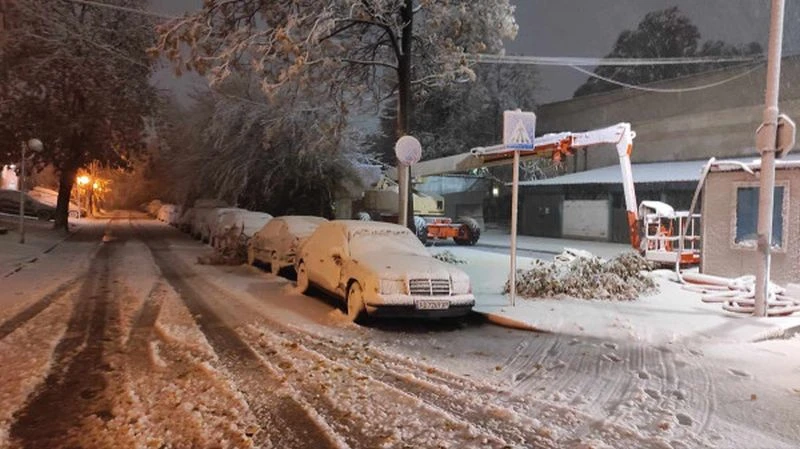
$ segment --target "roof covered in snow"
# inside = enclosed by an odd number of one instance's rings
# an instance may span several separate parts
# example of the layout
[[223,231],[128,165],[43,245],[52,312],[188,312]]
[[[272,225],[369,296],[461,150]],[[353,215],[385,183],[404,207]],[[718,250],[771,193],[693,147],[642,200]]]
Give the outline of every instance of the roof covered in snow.
[[[632,164],[632,173],[635,184],[656,183],[691,182],[699,181],[701,173],[708,159],[690,161],[676,161]],[[623,181],[619,164],[545,179],[519,182],[520,186],[548,186],[599,184],[619,184]],[[733,159],[726,159],[726,161],[735,161],[739,164],[751,165],[758,162],[758,156]],[[800,161],[800,154],[790,154],[778,164],[790,161]]]
[[[695,182],[699,180],[702,169],[708,160],[700,160],[698,161],[664,162],[637,164],[632,164],[632,171],[635,183]],[[622,180],[621,170],[618,164],[611,166],[545,179],[520,182],[519,186],[568,185],[593,184],[620,184]]]

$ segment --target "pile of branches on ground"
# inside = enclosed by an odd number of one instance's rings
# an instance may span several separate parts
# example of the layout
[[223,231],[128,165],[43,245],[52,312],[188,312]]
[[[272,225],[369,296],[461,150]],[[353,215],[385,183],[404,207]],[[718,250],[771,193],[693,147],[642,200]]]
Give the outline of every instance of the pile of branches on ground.
[[467,260],[459,258],[449,250],[444,251],[433,255],[434,258],[447,263],[456,265],[461,264],[467,264]]
[[[656,292],[655,281],[645,272],[653,270],[653,266],[636,252],[625,253],[607,261],[584,252],[567,250],[555,258],[554,262],[535,261],[531,270],[517,270],[517,295],[528,298],[557,298],[570,297],[584,299],[597,299],[621,301],[638,299],[641,295]],[[503,292],[510,293],[510,285],[508,281]]]
[[209,265],[239,265],[246,262],[247,258],[247,246],[249,239],[239,227],[233,227],[224,233],[215,237],[212,242],[212,246],[215,251],[210,255],[198,257],[198,263]]

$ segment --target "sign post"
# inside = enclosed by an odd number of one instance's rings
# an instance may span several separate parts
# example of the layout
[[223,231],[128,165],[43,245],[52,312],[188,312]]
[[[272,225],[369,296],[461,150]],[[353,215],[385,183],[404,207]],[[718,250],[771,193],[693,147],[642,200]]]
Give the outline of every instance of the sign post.
[[396,143],[395,148],[395,153],[399,162],[397,166],[399,191],[399,205],[398,224],[408,227],[408,202],[411,176],[410,167],[421,159],[421,144],[417,139],[409,135],[401,137]]
[[511,219],[511,228],[510,297],[511,305],[515,307],[516,291],[516,262],[518,211],[519,167],[521,151],[534,149],[534,143],[536,116],[533,112],[523,112],[518,109],[514,111],[504,111],[503,143],[505,148],[514,151],[512,190]]

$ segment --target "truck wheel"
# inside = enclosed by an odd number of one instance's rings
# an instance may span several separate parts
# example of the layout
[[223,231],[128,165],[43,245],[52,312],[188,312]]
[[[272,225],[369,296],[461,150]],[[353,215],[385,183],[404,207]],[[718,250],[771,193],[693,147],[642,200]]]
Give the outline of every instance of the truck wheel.
[[461,226],[459,229],[459,235],[453,238],[456,244],[461,245],[472,246],[476,244],[480,237],[480,226],[476,220],[467,217],[459,219]]
[[417,237],[424,245],[428,243],[428,233],[427,224],[424,218],[418,216],[414,216],[414,223]]
[[371,217],[369,213],[365,212],[359,212],[357,215],[357,219],[361,221],[371,221]]

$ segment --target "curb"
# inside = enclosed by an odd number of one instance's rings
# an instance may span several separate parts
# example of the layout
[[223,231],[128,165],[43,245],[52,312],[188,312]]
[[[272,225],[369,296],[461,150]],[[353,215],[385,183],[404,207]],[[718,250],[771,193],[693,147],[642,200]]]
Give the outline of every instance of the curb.
[[542,333],[549,333],[549,331],[537,327],[529,323],[508,317],[508,316],[491,312],[485,312],[473,309],[473,313],[479,314],[485,317],[487,321],[497,326],[526,331]]
[[[517,246],[517,250],[520,250],[533,252],[552,255],[557,255],[562,253],[562,252],[550,250],[538,249],[532,248],[528,248]],[[505,246],[496,244],[480,243],[480,241],[471,248],[478,249],[482,247],[498,249],[506,249],[510,251],[510,246]]]
[[67,235],[54,243],[50,246],[43,250],[39,255],[33,256],[20,262],[18,266],[3,274],[1,278],[7,278],[15,274],[23,269],[24,267],[37,261],[41,255],[48,254],[51,252],[61,244],[75,235],[80,232],[81,228],[79,227],[73,231],[68,231]]

